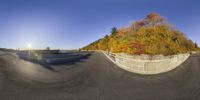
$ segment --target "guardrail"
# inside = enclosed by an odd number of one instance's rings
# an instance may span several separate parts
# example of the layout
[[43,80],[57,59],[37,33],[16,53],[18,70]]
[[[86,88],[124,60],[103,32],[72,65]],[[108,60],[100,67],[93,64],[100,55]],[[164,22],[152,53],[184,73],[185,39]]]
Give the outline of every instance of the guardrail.
[[33,62],[39,63],[42,64],[57,64],[66,63],[77,60],[90,55],[90,53],[85,52],[81,53],[77,52],[78,53],[72,53],[56,54],[39,54],[32,52],[34,53],[30,52],[19,52],[17,53],[19,57],[19,58]]

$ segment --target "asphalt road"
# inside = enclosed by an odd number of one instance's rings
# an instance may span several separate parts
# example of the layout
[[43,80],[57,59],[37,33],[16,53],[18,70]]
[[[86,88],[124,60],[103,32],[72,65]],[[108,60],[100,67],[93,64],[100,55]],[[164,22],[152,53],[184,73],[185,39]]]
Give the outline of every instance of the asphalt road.
[[101,53],[95,52],[89,57],[73,63],[64,65],[56,65],[50,66],[53,70],[44,67],[40,65],[25,61],[19,59],[14,56],[7,54],[0,54],[0,100],[200,100],[200,56],[193,56],[189,58],[186,62],[174,70],[164,74],[148,76],[131,73],[119,68]]

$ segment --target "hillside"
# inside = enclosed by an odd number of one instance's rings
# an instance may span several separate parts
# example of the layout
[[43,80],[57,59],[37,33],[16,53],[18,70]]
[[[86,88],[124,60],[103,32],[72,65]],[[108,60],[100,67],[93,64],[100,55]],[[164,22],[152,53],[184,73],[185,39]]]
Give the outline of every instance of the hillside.
[[136,21],[129,26],[127,27],[123,27],[118,29],[115,27],[113,27],[111,32],[110,35],[106,35],[106,36],[82,48],[82,50],[102,50],[109,51],[115,53],[122,53],[120,52],[131,54],[138,54],[136,55],[142,54],[157,55],[155,54],[171,55],[181,53],[185,53],[191,51],[195,51],[199,49],[199,48],[196,43],[193,43],[193,41],[187,38],[185,34],[181,32],[168,23],[166,19],[159,14],[155,12],[152,12],[143,19],[138,21]]

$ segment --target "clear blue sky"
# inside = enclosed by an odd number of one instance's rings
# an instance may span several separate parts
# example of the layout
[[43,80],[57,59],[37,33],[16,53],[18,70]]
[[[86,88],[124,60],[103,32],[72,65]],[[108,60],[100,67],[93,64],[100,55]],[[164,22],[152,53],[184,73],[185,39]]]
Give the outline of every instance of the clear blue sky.
[[113,26],[120,27],[129,25],[132,21],[141,19],[150,12],[155,11],[159,13],[163,16],[167,17],[168,21],[176,26],[179,30],[183,32],[191,39],[199,44],[200,44],[200,0],[0,0],[0,47],[11,48],[27,48],[27,44],[32,44],[33,48],[44,48],[49,45],[51,48],[55,48],[70,49],[79,48],[88,44],[108,34]]

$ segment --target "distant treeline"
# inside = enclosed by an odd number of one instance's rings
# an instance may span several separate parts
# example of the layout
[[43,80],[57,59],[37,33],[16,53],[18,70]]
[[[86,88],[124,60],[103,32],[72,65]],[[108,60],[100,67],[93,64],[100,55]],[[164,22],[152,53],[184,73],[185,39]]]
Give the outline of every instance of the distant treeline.
[[109,51],[115,53],[122,53],[120,52],[131,54],[138,54],[136,55],[142,54],[157,55],[155,54],[171,55],[181,53],[186,53],[190,51],[194,51],[199,50],[199,49],[198,45],[191,40],[186,37],[185,34],[176,29],[173,25],[169,24],[164,17],[160,16],[161,15],[155,12],[152,12],[143,19],[138,21],[136,21],[129,26],[127,27],[123,27],[118,29],[115,27],[113,27],[111,32],[110,35],[106,35],[105,37],[98,40],[82,48],[82,50],[102,50]]

